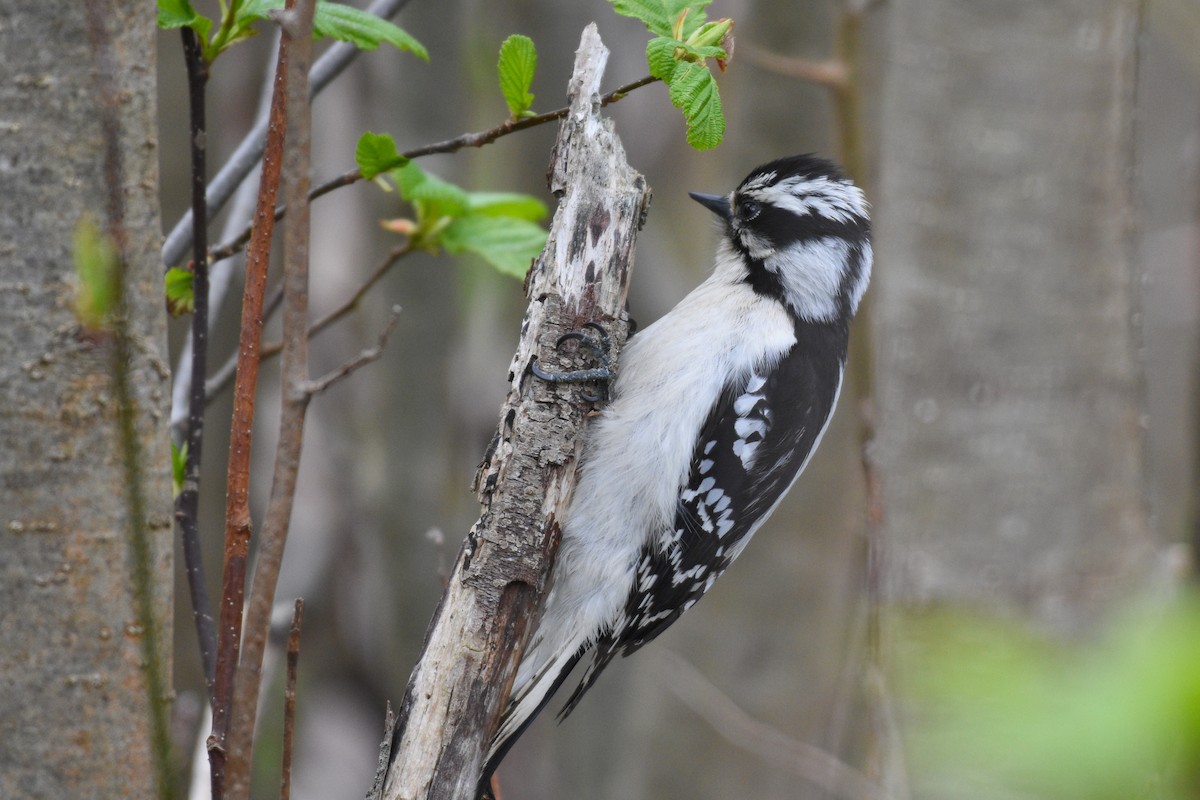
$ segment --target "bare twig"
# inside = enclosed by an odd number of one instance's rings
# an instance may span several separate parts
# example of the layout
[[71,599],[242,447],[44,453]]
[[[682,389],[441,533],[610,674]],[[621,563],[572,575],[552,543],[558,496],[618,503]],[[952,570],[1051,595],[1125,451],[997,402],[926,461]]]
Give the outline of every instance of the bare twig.
[[751,63],[765,70],[803,81],[835,89],[845,86],[850,80],[849,70],[845,62],[837,58],[820,61],[816,61],[778,54],[752,48],[739,48],[738,55],[743,57]]
[[[286,78],[289,44],[285,36],[280,45],[270,117],[272,121],[263,162],[254,233],[247,255],[239,349],[227,477],[226,527],[223,580],[213,712],[213,732],[209,740],[213,800],[225,798],[225,770],[228,751],[227,744],[241,644],[246,569],[251,531],[249,507],[249,472],[258,371],[263,299],[274,221],[273,213],[281,169],[287,97]],[[292,7],[296,0],[289,0],[288,7]]]
[[297,597],[287,644],[287,661],[284,700],[283,754],[282,759],[280,800],[290,800],[291,772],[294,744],[296,689],[301,630],[304,604],[303,599]]
[[[206,206],[209,214],[216,215],[236,189],[257,165],[264,151],[270,120],[268,114],[260,114],[252,129],[245,135],[233,154],[208,185]],[[345,42],[336,42],[314,64],[310,77],[310,90],[313,96],[317,95],[353,61],[361,51],[356,45]],[[162,249],[164,265],[168,267],[181,261],[191,242],[191,213],[189,210],[175,225],[165,240]],[[387,19],[397,14],[409,0],[375,0],[366,10],[371,14]]]
[[[366,294],[390,269],[397,261],[412,252],[411,243],[407,242],[392,248],[372,273],[345,302],[312,324],[307,333],[311,337],[316,335],[354,310]],[[272,356],[282,348],[282,342],[273,342],[263,346],[262,358]]]
[[304,391],[311,395],[319,394],[334,384],[347,377],[359,368],[378,359],[382,354],[389,338],[394,331],[399,320],[400,306],[396,305],[392,308],[388,322],[380,334],[375,347],[365,349],[356,356],[319,378],[308,382],[304,387]]
[[773,727],[753,718],[699,672],[689,661],[660,646],[649,661],[662,683],[727,741],[773,765],[818,785],[827,792],[848,800],[873,800],[884,797],[880,787],[856,770],[825,750],[793,738]]
[[[564,118],[570,110],[568,106],[520,120],[508,120],[484,131],[465,134],[455,138],[409,150],[399,154],[406,158],[413,159],[427,155],[450,153],[469,147],[482,147],[508,135]],[[360,171],[356,169],[342,174],[313,189],[308,200],[314,200],[336,189],[351,185],[363,179]],[[620,87],[602,96],[599,103],[602,107],[617,102],[636,89],[657,82],[657,78],[646,76],[641,79]],[[250,228],[246,228],[238,237],[212,250],[209,259],[213,262],[232,256],[249,240]],[[276,219],[283,218],[287,207],[281,206],[275,211]]]
[[199,490],[203,435],[204,410],[206,406],[205,383],[207,365],[209,314],[208,303],[209,287],[207,253],[207,213],[204,200],[207,180],[206,155],[205,88],[208,76],[208,66],[202,54],[200,44],[191,28],[180,29],[189,83],[193,240],[193,295],[191,374],[185,442],[186,460],[183,487],[176,501],[176,518],[179,523],[193,616],[209,703],[213,703],[216,659],[216,633],[208,594],[199,536]]
[[263,521],[245,623],[245,633],[233,691],[226,782],[230,800],[248,800],[251,761],[264,654],[268,638],[275,591],[289,528],[301,455],[305,415],[309,403],[307,334],[310,214],[308,200],[311,133],[310,102],[307,79],[312,57],[312,29],[315,0],[298,0],[278,16],[289,55],[286,70],[286,132],[283,156],[283,180],[286,200],[296,210],[284,225],[284,300],[281,411],[271,494]]
[[113,13],[97,2],[85,3],[86,23],[93,58],[99,120],[104,142],[104,176],[106,195],[106,231],[117,258],[110,319],[112,335],[111,358],[112,386],[116,404],[117,433],[124,475],[125,498],[129,529],[128,544],[131,561],[135,617],[140,628],[146,697],[150,718],[150,739],[158,797],[169,800],[176,796],[171,766],[171,749],[168,719],[167,677],[163,668],[159,622],[160,609],[156,608],[147,499],[145,495],[141,434],[137,428],[138,410],[131,373],[135,359],[129,326],[131,309],[128,290],[130,250],[125,201],[126,179],[123,162],[121,120],[122,104],[117,85],[118,69],[113,51],[114,44],[105,22]]
[[[862,110],[862,27],[869,5],[860,7],[852,2],[846,2],[836,22],[834,41],[834,59],[843,66],[845,77],[843,83],[831,85],[839,144],[839,157],[852,178],[864,189],[870,189],[868,168],[863,140],[865,127]],[[859,316],[866,322],[868,317],[860,306]],[[855,338],[867,341],[871,337],[861,336]],[[860,359],[869,366],[871,361],[867,358]],[[866,330],[870,326],[860,323],[860,328]]]
[[[393,248],[385,256],[372,273],[344,303],[311,325],[308,332],[310,339],[320,333],[355,309],[369,290],[384,276],[397,261],[412,252],[411,244],[407,242]],[[207,381],[206,390],[210,402],[228,386],[234,377],[237,363],[236,353]],[[282,342],[277,341],[264,344],[260,350],[260,362],[276,356],[282,350]],[[270,318],[282,299],[282,291],[277,291],[266,304],[263,317],[265,321]]]

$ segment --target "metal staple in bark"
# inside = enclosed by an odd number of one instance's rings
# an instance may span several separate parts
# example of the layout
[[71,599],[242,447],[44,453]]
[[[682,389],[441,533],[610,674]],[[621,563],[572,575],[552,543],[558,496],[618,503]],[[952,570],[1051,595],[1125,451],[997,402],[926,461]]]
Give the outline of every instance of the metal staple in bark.
[[610,121],[601,120],[599,86],[608,54],[593,25],[584,30],[569,88],[571,111],[562,124],[552,157],[548,183],[559,201],[548,242],[527,277],[528,309],[510,370],[511,390],[501,412],[500,427],[475,481],[483,510],[463,546],[402,703],[382,798],[451,798],[472,800],[488,743],[496,727],[529,631],[533,627],[560,535],[560,522],[569,502],[589,404],[580,400],[579,387],[545,385],[528,371],[533,355],[552,368],[564,365],[554,346],[560,336],[590,321],[602,324],[612,336],[614,358],[626,336],[625,304],[635,239],[651,195],[642,176],[628,166]]

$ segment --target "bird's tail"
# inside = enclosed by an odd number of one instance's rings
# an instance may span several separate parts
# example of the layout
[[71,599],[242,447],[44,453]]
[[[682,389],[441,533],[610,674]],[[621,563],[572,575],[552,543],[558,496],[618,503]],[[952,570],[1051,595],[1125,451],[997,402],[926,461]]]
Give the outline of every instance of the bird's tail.
[[589,645],[585,642],[569,649],[565,649],[547,660],[531,677],[519,685],[510,700],[488,753],[479,786],[479,797],[488,797],[490,778],[511,747],[549,701],[587,650]]

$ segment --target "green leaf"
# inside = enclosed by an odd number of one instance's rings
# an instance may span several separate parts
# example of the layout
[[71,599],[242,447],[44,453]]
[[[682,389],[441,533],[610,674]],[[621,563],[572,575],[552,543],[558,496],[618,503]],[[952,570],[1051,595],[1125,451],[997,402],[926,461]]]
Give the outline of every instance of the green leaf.
[[[734,23],[732,19],[725,18],[711,22],[706,22],[698,27],[691,33],[685,36],[688,45],[700,49],[713,46],[719,47],[726,43],[731,37]],[[716,57],[711,54],[704,57]],[[723,51],[720,57],[724,58]]]
[[725,121],[715,78],[704,64],[679,62],[671,77],[669,87],[671,101],[684,115],[688,125],[687,140],[697,150],[711,149],[721,143],[725,128]]
[[74,236],[74,256],[77,282],[74,302],[76,315],[84,327],[93,330],[103,330],[106,326],[117,296],[118,262],[116,250],[91,217],[83,217],[77,225]]
[[431,219],[461,216],[466,210],[468,201],[466,192],[459,187],[432,176],[427,176],[426,180],[413,189],[410,200],[419,211],[419,216]]
[[655,37],[648,42],[646,50],[647,62],[652,76],[669,83],[676,66],[681,60],[701,64],[708,58],[727,59],[727,53],[722,47],[711,45],[703,45],[699,46],[667,37]]
[[314,19],[314,36],[331,38],[351,43],[362,50],[374,50],[382,43],[390,44],[399,49],[408,51],[425,61],[429,60],[428,51],[419,41],[391,22],[351,6],[329,2],[318,2]]
[[694,46],[687,43],[678,43],[685,55],[685,60],[695,60],[698,64],[708,58],[723,59],[727,58],[726,51],[721,47],[712,45],[700,46]]
[[171,443],[171,457],[173,492],[176,498],[181,494],[184,484],[186,472],[187,452],[188,450],[186,441],[180,448],[173,440]]
[[704,8],[708,6],[711,0],[610,0],[617,14],[640,19],[652,33],[662,37],[675,38],[674,24],[685,10],[689,12],[684,20],[682,38],[686,38],[705,22]]
[[539,226],[529,221],[505,217],[492,217],[479,214],[472,214],[456,220],[443,231],[441,241],[447,253],[471,252],[481,257],[502,273],[522,280],[528,271],[532,260],[540,253],[545,244],[547,232]]
[[536,198],[526,194],[501,192],[471,192],[468,197],[468,211],[473,214],[494,217],[504,217],[529,221],[544,219],[548,213],[546,205]]
[[467,212],[468,194],[461,188],[422,171],[415,163],[411,162],[391,172],[404,199],[413,205],[417,212],[418,231],[415,236],[424,240],[424,245],[437,245],[437,237],[444,226],[443,219],[460,216]]
[[524,194],[505,192],[468,192],[421,170],[414,161],[390,172],[402,197],[413,205],[417,212],[413,230],[404,230],[416,246],[436,251],[439,247],[451,254],[470,252],[480,256],[502,273],[523,279],[531,261],[544,245],[548,233],[534,222],[548,214],[546,206],[536,198]]
[[[348,42],[363,50],[374,50],[382,43],[388,43],[399,49],[409,51],[423,60],[428,61],[428,52],[421,43],[405,31],[389,21],[348,5],[318,0],[314,16],[314,38],[326,37]],[[238,24],[242,26],[268,18],[270,10],[284,8],[284,0],[247,0],[238,11]]]
[[164,30],[170,30],[192,25],[199,15],[190,4],[189,0],[157,0],[157,25]]
[[532,106],[534,95],[529,92],[535,73],[537,62],[537,54],[533,41],[528,37],[521,35],[511,35],[503,43],[500,49],[497,69],[500,88],[513,118],[518,118],[526,114]]
[[192,271],[176,267],[167,270],[164,281],[168,311],[174,316],[193,313],[195,309],[193,281],[194,283],[194,275]]
[[403,199],[411,201],[411,192],[418,184],[426,180],[426,173],[412,160],[400,167],[392,170],[391,174]]
[[408,163],[408,159],[398,153],[393,138],[387,134],[378,134],[368,131],[361,136],[357,143],[355,151],[355,160],[365,180],[372,180],[377,176]]
[[678,62],[674,56],[675,50],[683,44],[667,36],[658,36],[648,41],[646,49],[647,60],[650,72],[653,77],[668,83]]
[[284,0],[245,0],[238,8],[235,24],[244,25],[267,19],[271,10],[284,8]]
[[157,7],[157,23],[159,28],[167,30],[189,27],[196,31],[198,38],[202,41],[207,38],[213,24],[212,20],[196,12],[188,0],[158,0]]

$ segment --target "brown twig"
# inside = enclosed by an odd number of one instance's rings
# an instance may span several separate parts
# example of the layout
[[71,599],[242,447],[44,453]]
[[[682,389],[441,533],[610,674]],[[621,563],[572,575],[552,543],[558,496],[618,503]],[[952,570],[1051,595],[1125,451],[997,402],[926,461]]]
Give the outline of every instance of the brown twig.
[[389,338],[394,331],[399,320],[400,306],[396,305],[392,308],[388,322],[380,334],[375,347],[365,349],[357,355],[333,370],[317,379],[310,381],[303,387],[304,391],[310,395],[315,395],[324,391],[337,382],[347,377],[359,368],[378,359],[382,354]]
[[[344,303],[315,322],[309,327],[308,336],[313,337],[354,310],[366,294],[390,269],[397,261],[412,252],[411,243],[406,242],[395,247],[389,252],[372,273]],[[273,342],[263,346],[262,357],[272,356],[281,350],[283,342]]]
[[848,1],[837,19],[834,40],[834,59],[841,65],[845,75],[844,81],[830,86],[833,97],[835,120],[838,132],[840,159],[849,173],[864,190],[869,189],[868,172],[863,135],[865,126],[862,111],[862,97],[863,89],[861,80],[862,52],[862,27],[867,7],[857,10]]
[[[211,768],[213,800],[224,799],[230,716],[234,698],[234,684],[240,655],[247,558],[251,533],[249,506],[249,478],[252,435],[259,363],[258,350],[260,344],[263,300],[274,222],[274,210],[282,163],[287,97],[286,77],[289,45],[286,36],[280,44],[271,109],[271,120],[265,152],[253,233],[247,252],[245,281],[227,475],[226,533],[213,710],[213,730],[208,742]],[[288,8],[294,7],[295,0],[289,0]]]
[[[409,159],[435,154],[451,153],[467,147],[481,147],[513,133],[562,119],[570,111],[568,106],[521,120],[509,120],[484,131],[465,134],[455,138],[405,151],[399,155]],[[307,199],[314,200],[336,189],[351,185],[363,179],[360,171],[356,169],[342,174],[313,189]],[[633,91],[659,80],[651,76],[646,76],[638,80],[620,87],[600,97],[600,105],[605,106],[617,102]],[[247,227],[238,237],[212,250],[210,254],[210,261],[215,262],[236,254],[250,238],[251,228]],[[275,211],[276,221],[286,214],[286,206],[280,206]]]
[[687,660],[664,648],[658,648],[650,662],[664,685],[726,740],[769,763],[815,784],[833,795],[850,800],[872,800],[883,797],[881,788],[858,771],[822,748],[794,739],[781,731],[752,717],[705,677]]
[[[235,350],[225,362],[206,383],[206,393],[208,401],[212,402],[220,393],[232,383],[235,377],[238,363],[238,354]],[[283,297],[282,287],[278,287],[264,305],[261,318],[263,323],[272,318],[282,303]],[[281,344],[276,341],[274,350],[268,354],[264,354],[261,345],[259,351],[259,359],[260,363],[277,354],[281,348]]]
[[[355,309],[369,290],[384,276],[397,261],[412,252],[412,246],[407,242],[393,248],[381,261],[372,273],[342,305],[330,312],[310,326],[308,333],[310,339],[320,333]],[[232,380],[235,373],[237,359],[236,352],[207,383],[206,388],[207,395],[210,401],[221,393]],[[260,349],[260,361],[264,361],[278,354],[282,348],[282,342],[277,341],[263,345]],[[267,303],[264,312],[264,320],[269,318],[282,300],[282,291],[277,291]]]
[[303,390],[308,383],[307,344],[309,225],[309,185],[311,122],[307,79],[312,57],[312,29],[315,0],[295,0],[277,17],[284,32],[281,46],[289,51],[286,73],[286,114],[282,172],[286,200],[296,210],[284,226],[284,347],[282,355],[282,395],[279,433],[270,499],[263,520],[253,580],[246,614],[245,633],[234,686],[226,770],[227,796],[233,800],[249,798],[251,762],[263,657],[269,632],[273,600],[290,521],[301,454],[305,414],[311,394]]
[[817,61],[795,57],[787,56],[753,48],[740,48],[738,54],[759,68],[795,79],[835,89],[846,86],[851,80],[847,64],[839,58]]
[[291,770],[294,746],[294,736],[297,674],[304,603],[303,599],[296,598],[291,627],[289,633],[287,647],[287,662],[284,701],[283,750],[281,776],[280,800],[290,800]]

